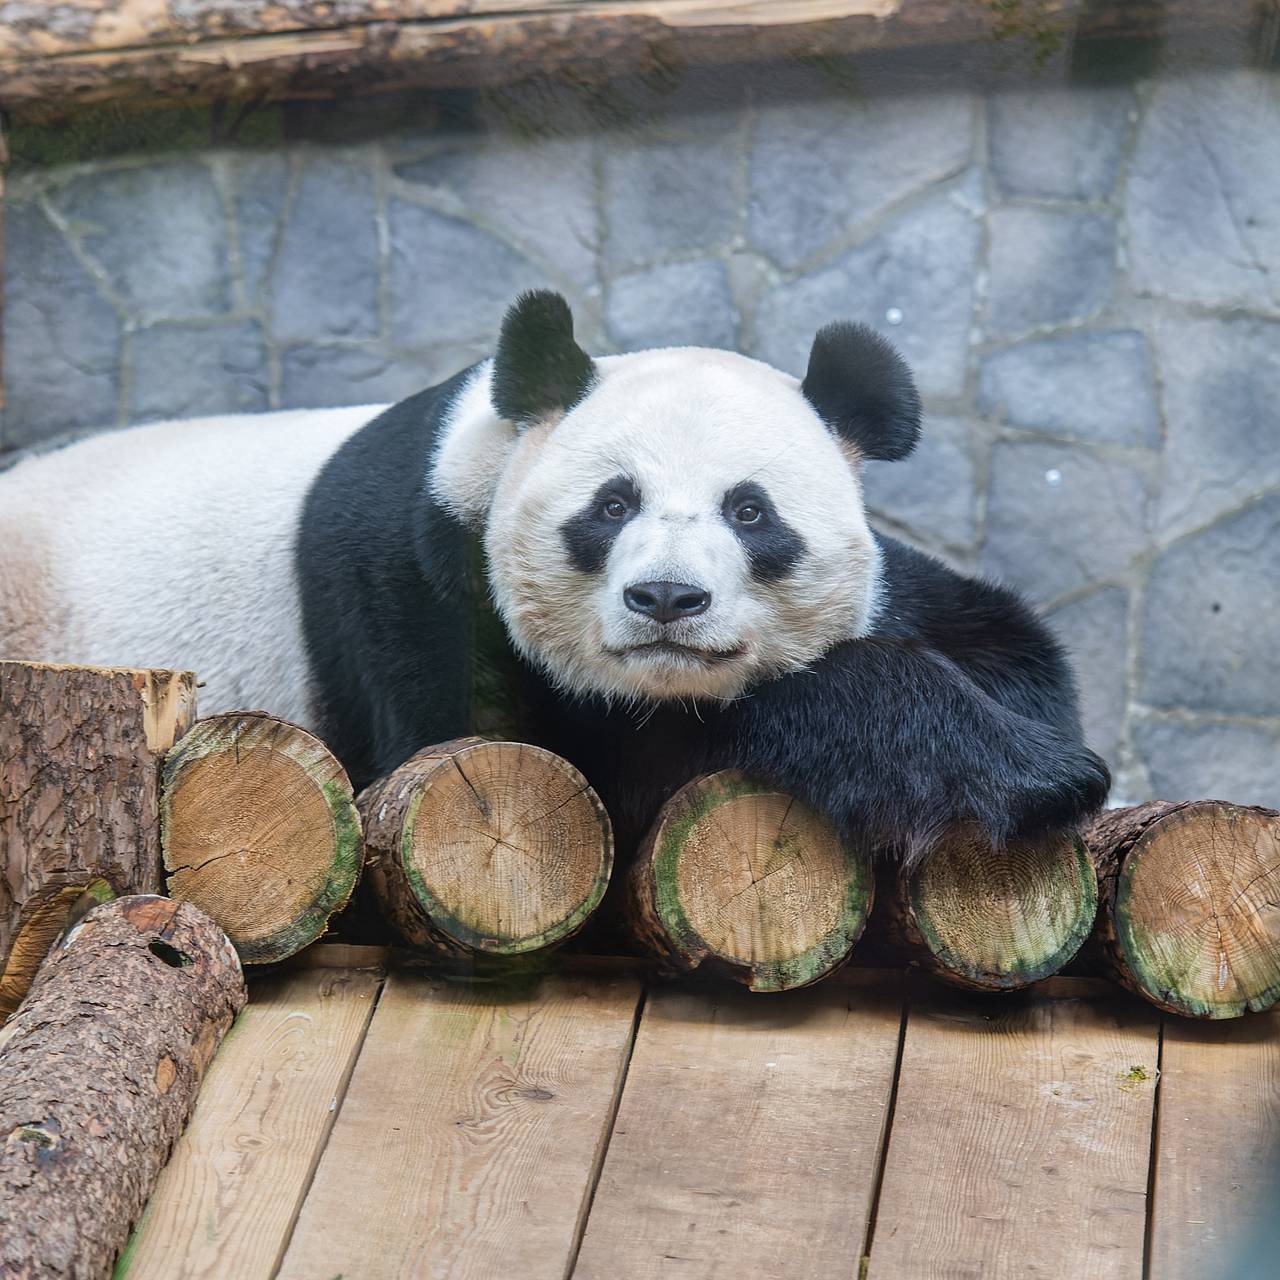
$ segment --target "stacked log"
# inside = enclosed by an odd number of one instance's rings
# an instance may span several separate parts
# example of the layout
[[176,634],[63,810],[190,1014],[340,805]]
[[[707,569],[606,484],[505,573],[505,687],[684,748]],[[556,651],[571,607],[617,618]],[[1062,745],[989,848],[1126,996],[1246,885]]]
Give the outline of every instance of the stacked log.
[[693,779],[668,801],[640,849],[627,882],[627,914],[634,939],[668,974],[700,970],[734,979],[754,991],[780,991],[805,986],[828,976],[847,960],[867,920],[873,896],[873,879],[868,857],[843,843],[832,825],[797,800],[734,770]]
[[230,942],[216,925],[190,905],[152,896],[131,896],[96,907],[54,945],[21,1007],[0,1034],[0,1261],[3,1276],[92,1280],[108,1275],[190,1114],[206,1066],[245,1000],[243,975]]
[[171,896],[192,902],[221,924],[246,964],[266,964],[287,958],[323,934],[331,917],[348,902],[360,874],[363,852],[359,817],[347,774],[321,741],[297,726],[262,713],[234,712],[200,720],[169,753],[164,763],[160,821],[167,889]]
[[950,985],[973,990],[1003,991],[1024,987],[1055,973],[1072,960],[1088,938],[1094,922],[1098,900],[1096,875],[1086,848],[1075,833],[1038,841],[1012,841],[998,849],[976,831],[958,829],[946,835],[919,869],[891,872],[892,887],[884,896],[884,944],[896,954]]
[[162,884],[158,813],[161,757],[194,718],[195,680],[192,674],[162,670],[98,669],[0,661],[0,943],[0,1022],[20,1004],[49,945],[74,913],[116,894],[157,892]]
[[1120,983],[1168,1012],[1203,1019],[1229,1018],[1272,1007],[1280,997],[1280,813],[1271,809],[1206,800],[1176,803],[1162,801],[1104,812],[1084,833],[1099,873],[1102,902],[1094,943],[1096,956]]
[[367,875],[383,915],[410,945],[450,956],[514,956],[556,945],[576,933],[600,904],[614,864],[610,821],[597,795],[572,765],[548,751],[524,744],[464,738],[425,748],[359,796],[368,852]]

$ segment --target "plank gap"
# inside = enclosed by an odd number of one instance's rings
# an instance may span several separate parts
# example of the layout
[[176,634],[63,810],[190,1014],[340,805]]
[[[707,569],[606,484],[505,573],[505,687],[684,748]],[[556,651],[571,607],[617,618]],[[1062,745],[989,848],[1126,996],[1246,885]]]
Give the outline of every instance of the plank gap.
[[635,1047],[636,1040],[644,1010],[648,1003],[649,991],[645,985],[637,1002],[629,1039],[615,1089],[612,1107],[605,1126],[590,1175],[589,1185],[575,1229],[571,1252],[565,1272],[565,1280],[570,1280],[576,1267],[586,1227],[595,1198],[606,1154],[612,1138]]
[[869,1260],[871,1254],[892,1133],[902,1067],[907,1027],[912,998],[912,991],[908,983],[904,991],[893,1077],[882,1134],[867,1226],[860,1254],[856,1261],[855,1275],[860,1278],[864,1271],[864,1259]]
[[374,994],[369,1011],[352,1054],[335,1092],[335,1104],[311,1159],[301,1192],[297,1198],[289,1223],[269,1273],[273,1279],[278,1274],[294,1234],[302,1209],[314,1183],[318,1168],[346,1099],[351,1080],[367,1039],[369,1030],[386,986],[385,973]]
[[1159,1150],[1164,1058],[1164,1041],[1166,1021],[1169,1015],[1162,1013],[1158,1032],[1156,1066],[1156,1080],[1153,1095],[1146,1204],[1146,1218],[1144,1235],[1142,1275],[1143,1280],[1152,1280],[1153,1250],[1155,1219],[1155,1203]]

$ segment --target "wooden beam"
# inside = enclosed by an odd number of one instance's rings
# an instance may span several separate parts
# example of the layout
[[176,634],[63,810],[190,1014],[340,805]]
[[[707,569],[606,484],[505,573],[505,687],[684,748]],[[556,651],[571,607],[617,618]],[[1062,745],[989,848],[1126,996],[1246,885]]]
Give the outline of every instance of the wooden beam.
[[1076,0],[1045,0],[1024,18],[999,0],[592,0],[352,0],[323,4],[292,0],[255,0],[233,6],[219,0],[65,0],[55,7],[25,6],[23,16],[0,22],[0,105],[45,119],[65,114],[80,104],[132,97],[148,102],[236,97],[300,97],[420,86],[455,87],[487,86],[570,67],[579,75],[609,77],[629,69],[716,60],[745,62],[761,57],[831,56],[863,49],[1031,39],[1038,44],[1050,36],[1054,47],[1080,35],[1143,35],[1175,23],[1205,27],[1235,24],[1275,0],[1127,0],[1101,7]]

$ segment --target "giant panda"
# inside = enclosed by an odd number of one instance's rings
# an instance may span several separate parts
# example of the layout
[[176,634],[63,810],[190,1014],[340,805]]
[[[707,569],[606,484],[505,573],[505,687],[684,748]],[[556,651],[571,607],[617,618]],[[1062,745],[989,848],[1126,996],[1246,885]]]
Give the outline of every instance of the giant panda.
[[493,357],[396,405],[156,424],[108,434],[20,463],[0,478],[0,654],[54,661],[192,668],[203,678],[202,709],[261,708],[309,726],[331,744],[359,788],[426,745],[467,732],[475,611],[490,604],[511,644],[528,737],[571,759],[604,796],[624,847],[637,839],[667,796],[700,771],[736,766],[803,798],[853,836],[915,863],[952,822],[976,823],[998,843],[1071,825],[1102,804],[1110,782],[1105,764],[1083,745],[1070,664],[1045,627],[1010,590],[969,578],[869,527],[860,478],[865,461],[906,457],[920,433],[920,399],[901,357],[870,328],[835,322],[817,333],[803,381],[736,353],[676,347],[593,359],[575,342],[571,309],[557,293],[523,294],[506,314]]

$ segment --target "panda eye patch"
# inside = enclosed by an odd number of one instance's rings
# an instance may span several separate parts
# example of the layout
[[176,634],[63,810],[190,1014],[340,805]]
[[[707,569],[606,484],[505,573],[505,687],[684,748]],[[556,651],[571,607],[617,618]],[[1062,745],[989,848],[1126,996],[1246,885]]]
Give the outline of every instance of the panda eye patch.
[[579,511],[559,528],[571,565],[580,572],[597,573],[603,570],[613,543],[629,521],[641,508],[641,495],[635,483],[626,475],[618,475],[602,484]]
[[745,482],[729,490],[723,497],[722,516],[739,541],[747,557],[753,578],[761,582],[778,581],[789,573],[805,554],[806,548],[804,540],[780,515],[765,490],[757,484]]

